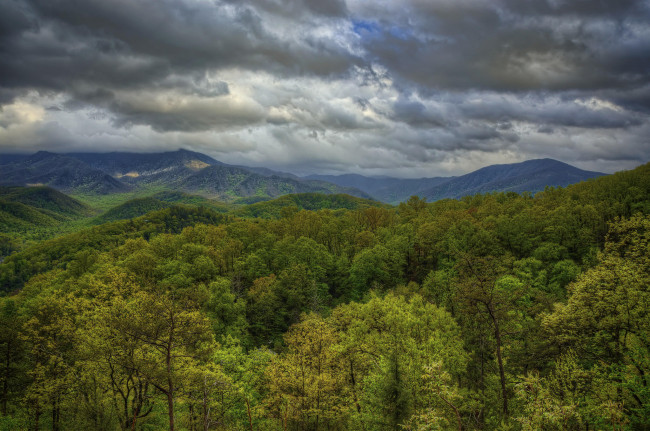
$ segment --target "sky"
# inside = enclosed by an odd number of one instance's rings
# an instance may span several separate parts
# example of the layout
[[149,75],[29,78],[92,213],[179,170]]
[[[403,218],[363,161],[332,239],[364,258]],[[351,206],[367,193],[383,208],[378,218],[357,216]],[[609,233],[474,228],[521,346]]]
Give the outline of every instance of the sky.
[[650,160],[650,0],[1,0],[0,5],[0,153],[14,153],[86,151],[91,152],[125,151],[152,152],[185,149],[202,152],[226,163],[259,166],[301,174],[312,173],[382,175],[416,177],[463,174],[487,165],[550,157],[586,169],[607,172],[630,169]]

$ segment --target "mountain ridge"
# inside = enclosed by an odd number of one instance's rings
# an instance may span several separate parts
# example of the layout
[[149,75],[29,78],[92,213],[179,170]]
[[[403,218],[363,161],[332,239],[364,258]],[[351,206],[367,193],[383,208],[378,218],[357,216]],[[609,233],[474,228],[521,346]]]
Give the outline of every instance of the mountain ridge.
[[0,185],[46,185],[67,193],[97,193],[104,194],[152,188],[177,190],[231,202],[237,199],[255,198],[266,199],[294,193],[344,193],[366,199],[370,198],[393,204],[405,201],[414,194],[431,201],[481,193],[507,191],[536,193],[548,186],[563,186],[604,175],[599,172],[582,170],[566,163],[549,158],[528,160],[520,163],[490,165],[461,176],[408,179],[389,177],[367,177],[359,174],[298,176],[261,167],[250,167],[226,164],[202,153],[181,149],[176,151],[149,153],[114,152],[106,153],[71,153],[61,154],[43,151],[28,156],[0,155],[0,161],[8,162],[0,165],[3,172]]
[[547,186],[564,186],[604,175],[604,173],[582,170],[566,163],[548,158],[541,159],[533,159],[518,163],[490,165],[460,176],[405,179],[390,177],[367,177],[357,174],[345,174],[337,176],[327,175],[311,175],[303,178],[327,180],[342,186],[347,185],[359,188],[378,200],[395,204],[405,200],[413,194],[431,201],[448,198],[456,199],[468,195],[483,193],[504,191],[527,192],[535,193],[542,190]]
[[0,187],[0,233],[9,233],[19,231],[25,232],[38,228],[58,225],[64,222],[79,219],[92,213],[91,209],[83,203],[54,189],[47,187]]
[[72,153],[60,154],[43,151],[24,157],[13,155],[0,159],[10,162],[0,165],[3,175],[0,179],[0,185],[15,186],[46,185],[67,193],[97,193],[104,194],[151,188],[176,190],[200,194],[206,197],[230,201],[245,197],[272,198],[291,193],[345,193],[364,198],[371,198],[366,193],[357,189],[313,180],[304,180],[296,176],[263,168],[250,168],[225,164],[201,153],[181,149],[177,151],[154,153],[134,153],[122,152],[100,153]]
[[103,171],[94,168],[80,160],[61,154],[40,151],[21,160],[2,165],[2,176],[0,176],[0,186],[25,186],[38,185],[48,186],[63,192],[79,191],[104,194],[129,190],[129,186],[119,181]]
[[563,187],[589,179],[605,175],[599,172],[582,170],[566,163],[548,158],[534,159],[518,163],[491,165],[452,179],[429,189],[423,192],[422,197],[431,200],[436,200],[448,198],[457,199],[467,195],[500,191],[511,191],[519,193],[526,192],[534,193],[540,191],[549,186],[556,187]]

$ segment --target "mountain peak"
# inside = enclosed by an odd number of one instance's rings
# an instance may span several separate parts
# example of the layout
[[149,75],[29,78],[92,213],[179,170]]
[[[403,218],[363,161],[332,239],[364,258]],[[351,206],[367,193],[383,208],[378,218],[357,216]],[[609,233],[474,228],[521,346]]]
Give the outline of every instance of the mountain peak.
[[25,159],[25,161],[32,162],[32,163],[44,160],[49,158],[60,157],[62,156],[59,154],[47,151],[38,151]]
[[442,184],[425,191],[422,195],[431,201],[447,198],[459,198],[466,195],[499,191],[530,192],[534,193],[542,190],[548,186],[559,186],[564,187],[571,184],[604,175],[598,172],[585,171],[563,162],[548,158],[523,161],[519,163],[492,165],[452,179]]

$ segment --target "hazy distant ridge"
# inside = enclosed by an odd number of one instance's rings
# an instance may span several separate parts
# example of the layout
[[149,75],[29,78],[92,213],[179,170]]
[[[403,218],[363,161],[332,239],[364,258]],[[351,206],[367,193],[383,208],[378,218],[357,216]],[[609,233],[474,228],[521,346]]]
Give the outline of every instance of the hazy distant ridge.
[[541,191],[548,186],[565,186],[589,179],[605,175],[599,172],[586,171],[553,159],[535,159],[519,163],[512,164],[492,165],[462,176],[452,178],[448,181],[424,191],[421,196],[431,201],[447,198],[457,199],[463,196],[497,191],[529,192],[536,192]]
[[414,194],[432,201],[447,198],[459,198],[463,196],[497,191],[536,192],[543,190],[547,186],[564,186],[604,175],[603,173],[582,170],[568,164],[551,159],[535,159],[519,163],[492,165],[458,177],[441,177],[410,179],[383,177],[374,178],[355,174],[347,174],[338,176],[328,175],[312,175],[305,178],[325,180],[339,185],[359,188],[378,200],[394,203],[406,200]]
[[367,194],[357,189],[320,181],[304,180],[292,175],[263,168],[250,168],[225,164],[203,154],[185,150],[157,153],[127,153],[123,152],[101,153],[80,153],[58,154],[47,152],[39,152],[30,156],[0,156],[0,185],[22,186],[35,185],[46,185],[68,193],[98,193],[102,194],[147,188],[167,189],[190,192],[226,201],[230,201],[244,197],[272,198],[291,193],[347,193],[358,197],[369,198]]
[[171,152],[155,153],[72,153],[63,155],[47,152],[39,152],[30,156],[0,156],[0,185],[46,185],[68,193],[95,193],[104,194],[152,187],[193,193],[226,201],[254,197],[265,199],[296,193],[344,193],[363,198],[371,198],[390,203],[400,203],[415,194],[430,201],[496,191],[537,192],[548,186],[564,186],[604,175],[603,173],[586,171],[552,159],[538,159],[512,164],[492,165],[458,177],[439,177],[412,179],[384,177],[367,177],[355,174],[339,175],[312,175],[303,178],[261,167],[250,167],[228,165],[203,154],[185,150]]

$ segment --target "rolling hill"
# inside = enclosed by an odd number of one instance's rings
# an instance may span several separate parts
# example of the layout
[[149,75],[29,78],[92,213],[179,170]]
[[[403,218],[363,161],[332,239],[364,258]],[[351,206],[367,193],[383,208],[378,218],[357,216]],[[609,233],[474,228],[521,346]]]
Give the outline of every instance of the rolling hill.
[[536,192],[541,191],[548,186],[558,186],[563,187],[589,179],[606,175],[598,172],[585,171],[559,161],[551,159],[535,159],[515,164],[492,165],[462,176],[452,178],[445,182],[422,192],[421,197],[431,201],[447,198],[457,199],[467,195],[472,195],[480,193],[513,191],[518,193],[525,192]]
[[14,155],[0,156],[0,168],[3,174],[0,185],[47,185],[67,193],[86,194],[98,194],[121,193],[129,191],[140,192],[167,190],[188,192],[232,202],[238,198],[255,197],[268,199],[291,193],[345,193],[365,198],[369,197],[366,193],[351,187],[344,187],[322,181],[304,180],[292,175],[263,168],[250,168],[225,164],[203,154],[185,150],[155,153],[79,153],[59,154],[44,152],[22,157]]
[[0,186],[48,186],[63,192],[81,192],[103,194],[128,191],[130,187],[106,173],[90,166],[82,161],[68,156],[42,151],[26,158],[15,160],[1,166]]
[[337,176],[325,175],[312,175],[304,178],[323,180],[343,186],[358,188],[376,199],[394,204],[406,200],[413,194],[431,201],[447,198],[458,198],[468,195],[498,191],[531,192],[535,193],[542,190],[547,186],[565,186],[604,175],[603,173],[582,170],[562,162],[551,159],[537,159],[513,164],[492,165],[459,177],[439,177],[412,179],[403,179],[387,177],[366,177],[361,175],[351,174]]
[[173,204],[156,199],[152,197],[144,197],[146,198],[141,198],[130,200],[107,211],[94,219],[92,224],[100,224],[139,217],[149,212],[163,209],[171,207]]
[[89,215],[92,211],[86,205],[49,187],[0,187],[0,233],[24,232],[48,227],[56,226],[64,222],[79,219]]
[[250,204],[232,212],[235,215],[243,217],[276,218],[281,217],[283,208],[295,208],[295,210],[315,210],[328,209],[332,210],[345,209],[352,210],[378,206],[381,207],[389,207],[388,205],[372,200],[365,199],[343,194],[302,193],[286,195],[272,200]]
[[185,150],[156,153],[78,153],[60,154],[40,152],[30,156],[0,155],[1,185],[47,185],[67,193],[82,195],[102,195],[132,192],[118,203],[134,198],[140,198],[162,191],[175,191],[201,195],[205,198],[230,202],[272,199],[283,195],[300,193],[346,194],[362,198],[370,198],[393,204],[405,201],[414,194],[430,201],[496,191],[537,192],[548,186],[565,186],[605,174],[581,170],[565,163],[550,159],[531,160],[520,163],[489,166],[461,176],[408,179],[385,177],[369,177],[353,174],[336,176],[326,175],[313,175],[301,178],[288,173],[278,172],[266,168],[228,165],[203,154]]

